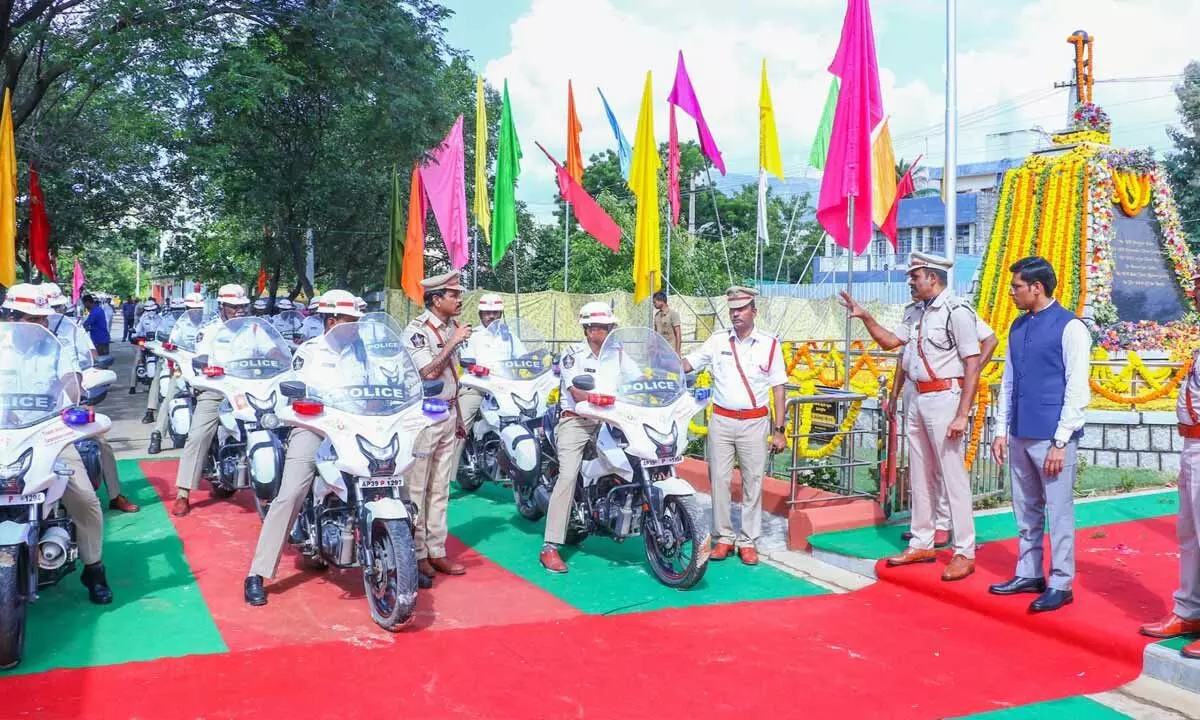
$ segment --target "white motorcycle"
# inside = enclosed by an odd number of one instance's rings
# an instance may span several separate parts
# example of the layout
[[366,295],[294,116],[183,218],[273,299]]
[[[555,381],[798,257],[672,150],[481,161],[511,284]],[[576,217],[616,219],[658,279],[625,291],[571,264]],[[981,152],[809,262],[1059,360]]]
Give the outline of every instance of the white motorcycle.
[[58,459],[62,450],[72,443],[106,433],[111,424],[108,418],[82,406],[69,405],[63,378],[57,377],[58,353],[67,352],[45,328],[29,323],[4,323],[0,325],[0,437],[0,669],[15,667],[23,655],[27,605],[37,599],[38,588],[55,584],[75,569],[78,556],[73,522],[60,501],[68,485],[71,470]]
[[[172,322],[165,339],[161,342],[158,352],[166,361],[167,373],[160,381],[160,392],[164,395],[158,411],[168,413],[168,430],[175,448],[182,448],[190,430],[195,404],[191,388],[197,374],[192,365],[195,354],[196,335],[208,319],[201,309],[189,310]],[[166,398],[171,377],[175,377],[175,390],[172,397]]]
[[675,465],[682,461],[689,420],[707,404],[707,389],[689,393],[681,359],[657,333],[648,328],[619,328],[609,335],[600,352],[600,375],[579,374],[571,381],[574,388],[587,393],[587,400],[576,404],[574,413],[603,423],[591,453],[584,458],[568,525],[568,540],[578,542],[591,533],[601,533],[618,540],[641,534],[651,572],[662,584],[679,589],[691,588],[703,578],[709,559],[711,535],[695,502],[693,488],[675,474]]
[[307,387],[297,380],[281,383],[281,392],[293,402],[279,411],[281,420],[288,425],[307,429],[325,438],[317,454],[317,474],[289,541],[307,558],[342,568],[361,567],[366,595],[374,621],[388,631],[397,631],[412,615],[418,589],[418,575],[413,540],[413,519],[418,511],[408,498],[404,476],[413,460],[412,451],[415,438],[429,425],[448,418],[449,403],[434,397],[442,391],[442,381],[423,383],[398,334],[383,323],[358,323],[335,326],[324,339],[339,358],[337,370],[321,388]]

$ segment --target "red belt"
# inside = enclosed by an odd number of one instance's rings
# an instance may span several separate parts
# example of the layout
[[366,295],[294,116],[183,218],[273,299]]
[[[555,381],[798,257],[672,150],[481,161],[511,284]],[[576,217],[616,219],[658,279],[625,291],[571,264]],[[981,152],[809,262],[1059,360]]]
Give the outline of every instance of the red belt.
[[1178,429],[1180,436],[1189,439],[1200,439],[1200,425],[1179,424]]
[[917,393],[923,394],[950,390],[956,386],[962,387],[962,378],[952,378],[948,379],[942,379],[927,381],[916,381]]
[[714,404],[713,409],[714,413],[721,416],[741,420],[746,420],[762,418],[768,415],[768,407],[764,406],[745,410],[732,410]]

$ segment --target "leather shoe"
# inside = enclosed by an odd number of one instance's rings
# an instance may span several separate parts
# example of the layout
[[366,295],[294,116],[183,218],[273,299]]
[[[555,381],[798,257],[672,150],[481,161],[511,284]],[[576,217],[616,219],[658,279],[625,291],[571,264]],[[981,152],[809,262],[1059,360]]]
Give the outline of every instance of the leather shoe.
[[709,561],[721,561],[727,558],[735,552],[735,548],[733,544],[725,543],[717,543],[710,554]]
[[1200,659],[1200,641],[1196,641],[1184,646],[1181,650],[1181,654],[1185,657],[1192,659]]
[[550,572],[560,574],[568,572],[568,567],[561,557],[557,549],[553,547],[544,547],[539,556],[539,560],[543,567]]
[[1049,588],[1039,596],[1036,600],[1032,602],[1029,608],[1029,612],[1036,613],[1053,611],[1073,602],[1073,593],[1068,590],[1060,590]]
[[951,543],[951,534],[949,530],[935,530],[934,543],[935,548],[940,548],[949,546]]
[[428,560],[430,566],[436,571],[444,574],[456,576],[464,575],[466,570],[463,565],[449,561],[447,557],[430,557]]
[[942,575],[942,580],[947,582],[961,580],[974,573],[975,569],[975,560],[964,557],[966,556],[956,554],[946,568]]
[[128,513],[135,513],[140,510],[140,506],[132,502],[123,495],[118,495],[110,501],[109,508],[115,510]]
[[436,572],[430,562],[428,558],[423,558],[418,561],[418,574],[421,576],[427,577],[432,580]]
[[95,604],[110,604],[113,599],[113,594],[107,584],[105,569],[101,563],[96,563],[85,566],[81,575],[81,583],[88,589],[90,601]]
[[152,424],[155,420],[155,411],[148,409],[141,420],[142,424]]
[[738,548],[738,555],[743,564],[750,566],[757,565],[759,561],[759,556],[755,547],[749,546]]
[[152,455],[159,454],[161,450],[162,435],[158,431],[154,431],[151,433],[148,453]]
[[911,547],[906,549],[900,554],[887,558],[886,564],[890,567],[895,567],[918,563],[925,563],[934,562],[936,558],[936,552],[932,549],[916,549]]
[[188,496],[184,495],[177,495],[177,497],[173,504],[171,512],[174,517],[183,517],[190,513],[190,505]]
[[1031,578],[1013,577],[1009,581],[997,584],[993,584],[989,586],[989,593],[997,595],[1011,595],[1025,593],[1035,593],[1040,594],[1046,591],[1046,582],[1044,578]]
[[1200,633],[1200,620],[1190,620],[1184,619],[1174,614],[1173,614],[1158,622],[1143,624],[1138,631],[1143,635],[1158,638],[1173,638],[1185,635]]
[[263,578],[258,575],[249,575],[244,582],[244,598],[246,603],[252,606],[262,606],[267,604],[267,598],[263,584]]

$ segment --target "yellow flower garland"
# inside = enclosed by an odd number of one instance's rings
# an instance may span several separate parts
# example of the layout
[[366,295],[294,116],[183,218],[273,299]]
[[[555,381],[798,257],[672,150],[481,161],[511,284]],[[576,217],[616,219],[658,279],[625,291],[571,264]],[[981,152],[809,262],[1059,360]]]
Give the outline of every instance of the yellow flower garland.
[[1137,215],[1150,204],[1152,197],[1151,175],[1122,171],[1113,171],[1113,201],[1119,205],[1127,216],[1132,217]]

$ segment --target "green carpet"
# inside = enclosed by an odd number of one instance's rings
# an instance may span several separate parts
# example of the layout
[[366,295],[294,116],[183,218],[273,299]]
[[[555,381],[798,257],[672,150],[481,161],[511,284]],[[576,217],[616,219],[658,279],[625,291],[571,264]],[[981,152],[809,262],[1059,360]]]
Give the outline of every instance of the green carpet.
[[[1130,496],[1119,496],[1075,505],[1077,528],[1094,527],[1173,514],[1178,513],[1178,493],[1174,490]],[[908,544],[901,539],[901,534],[908,529],[907,524],[893,524],[818,534],[808,538],[813,548],[859,558],[878,559],[900,552]],[[978,543],[1011,539],[1017,536],[1014,514],[1006,513],[976,516],[975,526]]]
[[972,720],[1062,720],[1068,718],[1072,720],[1118,720],[1130,717],[1123,713],[1083,696],[1079,696],[966,716]]
[[164,505],[141,472],[136,461],[124,460],[118,462],[123,494],[143,507],[139,513],[127,514],[107,510],[107,496],[100,492],[105,519],[104,562],[115,602],[107,606],[91,605],[79,579],[82,565],[55,586],[44,589],[29,610],[24,660],[12,673],[34,673],[54,668],[94,666],[193,654],[228,652],[186,561],[182,547]]
[[686,592],[662,586],[649,572],[640,536],[618,543],[608,537],[590,537],[577,548],[566,547],[562,553],[571,570],[565,575],[550,574],[539,564],[538,555],[542,542],[545,521],[529,522],[518,515],[510,490],[490,482],[474,493],[463,492],[454,485],[449,510],[449,529],[452,535],[499,565],[587,614],[606,614],[647,611],[659,609],[822,594],[827,590],[764,564],[748,568],[735,559],[710,564],[702,582]]

